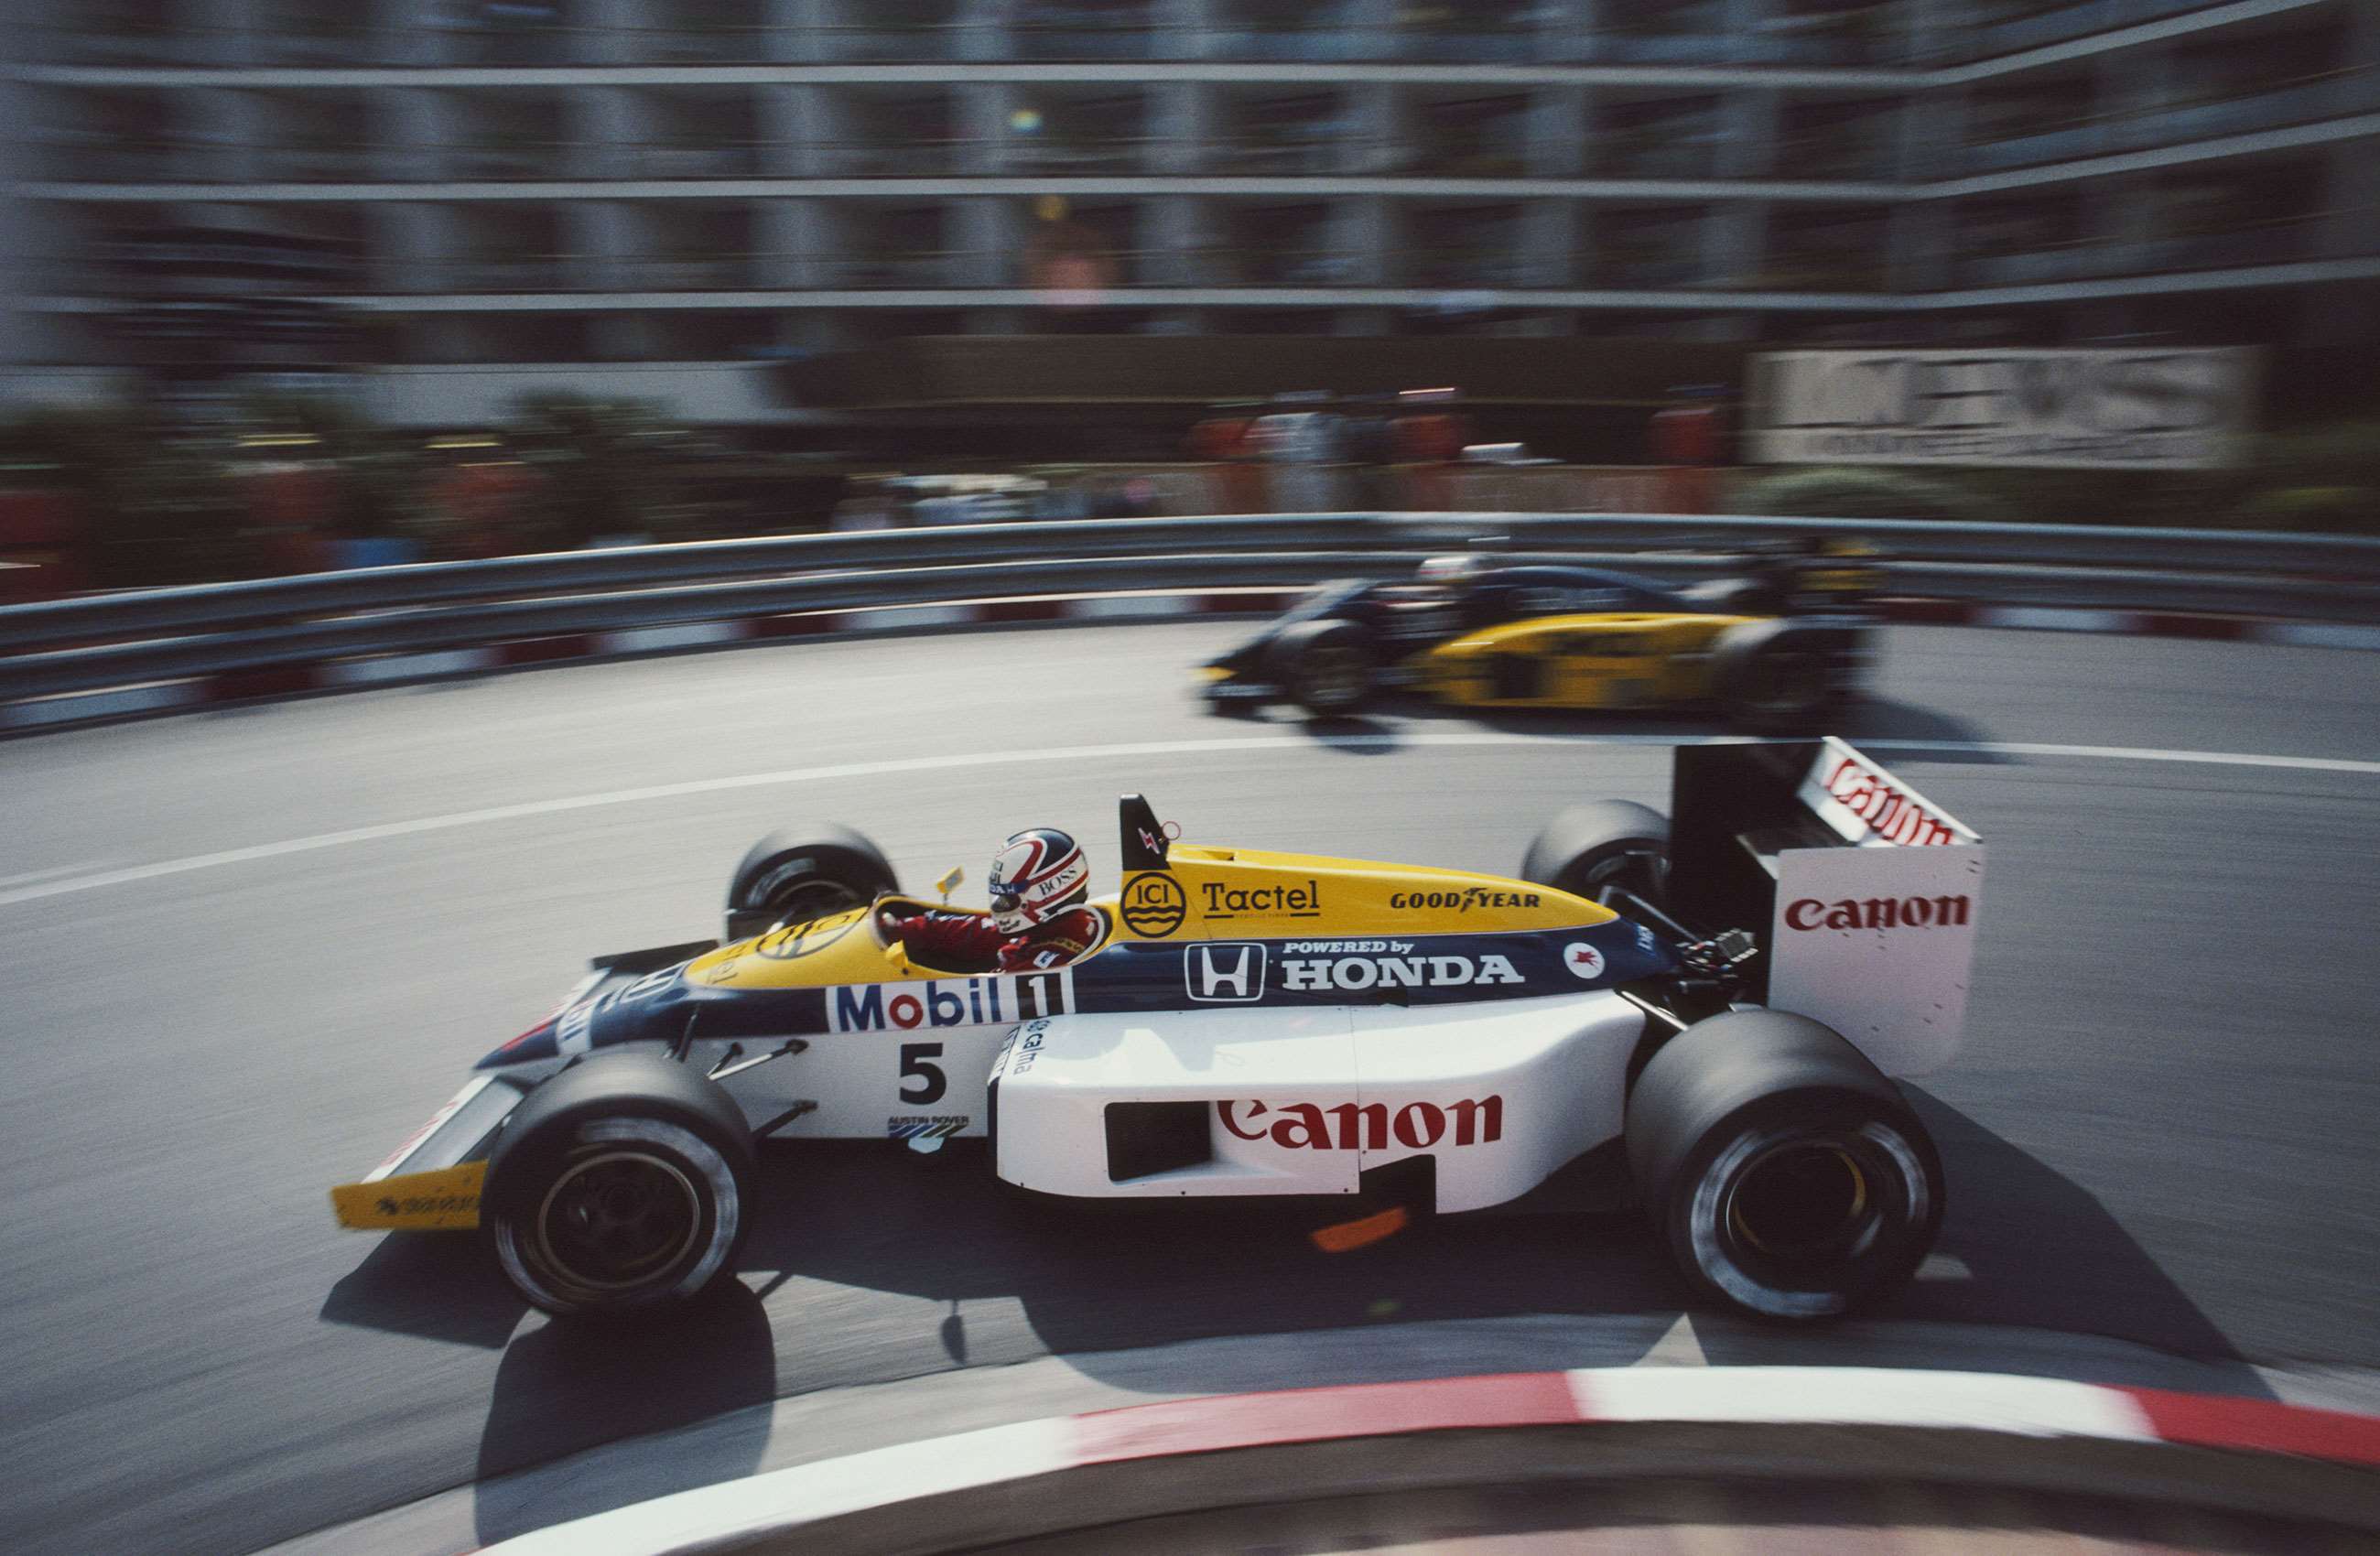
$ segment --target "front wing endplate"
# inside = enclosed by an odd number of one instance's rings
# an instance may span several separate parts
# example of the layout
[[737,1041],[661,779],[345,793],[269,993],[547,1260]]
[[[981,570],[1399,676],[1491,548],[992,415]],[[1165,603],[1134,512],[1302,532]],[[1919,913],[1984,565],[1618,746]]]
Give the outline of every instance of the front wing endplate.
[[470,1230],[480,1224],[480,1197],[487,1166],[486,1161],[472,1161],[446,1168],[338,1185],[329,1191],[339,1225],[358,1230]]

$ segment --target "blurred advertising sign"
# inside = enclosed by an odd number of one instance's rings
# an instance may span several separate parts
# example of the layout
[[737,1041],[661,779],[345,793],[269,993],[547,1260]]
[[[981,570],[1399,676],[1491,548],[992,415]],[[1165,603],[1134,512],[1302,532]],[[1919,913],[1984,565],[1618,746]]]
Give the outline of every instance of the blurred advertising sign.
[[2234,462],[2241,436],[2252,429],[2258,354],[2252,348],[2188,349],[1824,350],[1762,354],[1755,359],[1750,398],[1749,456],[1755,463],[1949,464],[2168,468],[2212,468]]

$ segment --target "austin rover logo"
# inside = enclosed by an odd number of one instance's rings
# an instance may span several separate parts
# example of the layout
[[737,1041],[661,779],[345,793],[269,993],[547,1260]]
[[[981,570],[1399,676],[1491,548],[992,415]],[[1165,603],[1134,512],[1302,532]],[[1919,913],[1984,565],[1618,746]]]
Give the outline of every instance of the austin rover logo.
[[1222,942],[1192,946],[1185,961],[1187,993],[1193,1001],[1206,1003],[1252,1003],[1260,999],[1265,991],[1268,953],[1265,945],[1254,942]]

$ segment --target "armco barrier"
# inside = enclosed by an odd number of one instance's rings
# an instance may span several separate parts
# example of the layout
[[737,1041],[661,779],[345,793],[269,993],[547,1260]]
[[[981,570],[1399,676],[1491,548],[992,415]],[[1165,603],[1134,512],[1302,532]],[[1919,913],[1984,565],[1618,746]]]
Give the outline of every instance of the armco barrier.
[[1176,587],[1299,587],[1334,576],[1396,571],[1434,553],[1491,539],[1500,556],[1617,566],[1668,582],[1714,576],[1740,565],[1737,548],[1811,533],[1858,538],[1873,547],[1895,593],[1959,601],[2113,609],[2212,612],[2350,623],[2380,618],[2380,540],[2097,528],[1621,516],[1327,514],[992,526],[692,543],[406,566],[125,593],[0,608],[0,701],[373,653],[433,650],[543,634],[602,632],[811,611],[845,610],[992,596],[1044,596]]
[[507,1540],[487,1556],[632,1556],[832,1551],[841,1556],[928,1556],[1181,1514],[1387,1492],[1527,1484],[1664,1480],[1850,1484],[1876,1480],[2080,1495],[2153,1505],[2145,1525],[2164,1526],[2174,1506],[2285,1519],[2338,1544],[2380,1528],[2380,1419],[2259,1401],[1982,1373],[1796,1367],[1683,1368],[1638,1367],[1458,1378],[1183,1400],[992,1428],[788,1468],[630,1506]]

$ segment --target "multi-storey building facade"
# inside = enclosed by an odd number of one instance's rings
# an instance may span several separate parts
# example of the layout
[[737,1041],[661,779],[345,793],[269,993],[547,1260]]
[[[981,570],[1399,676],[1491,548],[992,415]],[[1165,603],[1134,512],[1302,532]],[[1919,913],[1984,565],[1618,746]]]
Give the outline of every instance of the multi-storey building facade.
[[[331,356],[376,367],[396,415],[452,417],[534,383],[606,373],[720,419],[770,415],[748,363],[909,335],[995,333],[1669,335],[1716,342],[2380,341],[2380,6],[2362,0],[99,0],[72,6],[13,0],[0,221],[0,356],[25,383],[59,383],[140,359],[164,271],[201,295],[226,274],[354,322]],[[240,263],[241,246],[278,237],[308,261]],[[292,327],[290,361],[326,352],[322,331]]]

